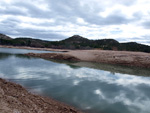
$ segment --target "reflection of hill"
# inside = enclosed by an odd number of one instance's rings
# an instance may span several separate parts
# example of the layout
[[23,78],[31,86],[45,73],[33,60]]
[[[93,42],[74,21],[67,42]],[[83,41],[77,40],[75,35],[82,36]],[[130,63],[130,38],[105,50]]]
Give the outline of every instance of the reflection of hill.
[[59,63],[62,63],[66,64],[72,68],[73,67],[74,69],[74,65],[76,67],[77,65],[77,68],[84,67],[92,68],[97,69],[103,70],[106,71],[110,71],[110,72],[115,74],[116,73],[128,74],[132,75],[145,76],[150,76],[150,70],[144,68],[132,67],[124,66],[116,65],[108,64],[100,63],[84,62],[71,62],[56,60],[51,60],[51,61]]
[[0,53],[0,60],[2,60],[6,59],[12,55],[8,53]]
[[[66,64],[70,67],[76,69],[83,67],[87,67],[97,69],[108,71],[110,71],[112,73],[117,73],[128,74],[132,75],[145,76],[150,76],[150,70],[143,68],[132,67],[122,66],[116,65],[106,64],[100,63],[84,62],[75,62],[60,60],[49,60],[53,62]],[[30,59],[33,57],[29,57],[21,54],[14,54],[4,53],[0,53],[0,60],[3,60],[8,58],[9,57],[14,56],[19,58]]]
[[23,58],[30,59],[32,58],[22,54],[16,54],[4,53],[0,53],[0,60],[3,60],[8,58],[9,57],[14,56],[19,58]]
[[[56,63],[66,64],[70,67],[74,69],[82,68],[80,67],[82,66],[75,65],[73,64],[77,62],[75,61],[71,61],[61,60],[49,59],[45,59]],[[35,57],[34,56],[34,58],[35,58]]]
[[99,69],[107,71],[110,71],[112,73],[117,73],[128,74],[132,75],[145,76],[150,76],[150,70],[144,68],[132,67],[125,66],[113,65],[109,64],[97,63],[83,62],[77,62],[79,63],[74,63],[74,65],[83,66],[92,68]]
[[16,57],[21,58],[31,59],[31,57],[21,54],[15,54]]

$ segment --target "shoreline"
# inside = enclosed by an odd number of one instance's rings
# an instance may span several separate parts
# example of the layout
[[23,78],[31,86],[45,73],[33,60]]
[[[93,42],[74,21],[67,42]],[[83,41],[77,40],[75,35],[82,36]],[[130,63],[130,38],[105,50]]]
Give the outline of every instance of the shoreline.
[[[43,97],[39,95],[33,94],[29,92],[24,88],[20,85],[8,81],[0,78],[0,112],[9,112],[14,113],[18,112],[33,113],[42,112],[47,113],[51,112],[58,113],[82,113],[73,107],[72,107],[65,104],[56,100],[54,100],[50,98]],[[55,59],[59,60],[76,61],[95,62],[100,63],[113,64],[129,66],[146,68],[150,68],[150,53],[136,52],[119,51],[101,50],[59,50],[60,53],[29,53],[25,54],[25,55],[33,57],[37,57],[45,59]],[[9,46],[0,46],[0,47],[9,48],[27,49],[38,50],[43,50],[43,48],[20,47]],[[44,48],[44,50],[49,51],[58,51],[58,50],[59,49],[54,49]]]
[[75,109],[75,108],[58,101],[50,98],[40,96],[40,95],[33,94],[27,91],[26,88],[25,88],[18,84],[11,82],[8,81],[1,78],[0,79],[0,112],[4,113],[8,112],[6,113],[53,113],[83,113],[80,111]]
[[62,52],[67,52],[71,50],[63,49],[59,49],[45,48],[38,48],[34,47],[20,46],[10,46],[4,45],[0,45],[0,48],[9,48],[22,49],[35,50],[47,51],[51,51]]
[[24,54],[28,56],[43,58],[44,59],[54,59],[59,60],[76,61],[91,62],[102,63],[111,64],[127,66],[137,67],[146,68],[150,68],[150,55],[149,53],[137,52],[118,51],[117,51],[99,50],[70,50],[70,51],[63,53],[32,53]]
[[75,61],[92,62],[100,63],[113,64],[127,66],[137,67],[146,68],[150,68],[150,53],[139,52],[125,51],[121,51],[103,50],[96,49],[90,50],[71,50],[61,49],[43,48],[38,48],[22,46],[10,46],[0,45],[0,47],[5,48],[12,48],[23,49],[36,50],[51,51],[60,52],[64,52],[62,53],[29,53],[24,55],[35,57],[39,57],[45,59],[53,59],[60,60]]

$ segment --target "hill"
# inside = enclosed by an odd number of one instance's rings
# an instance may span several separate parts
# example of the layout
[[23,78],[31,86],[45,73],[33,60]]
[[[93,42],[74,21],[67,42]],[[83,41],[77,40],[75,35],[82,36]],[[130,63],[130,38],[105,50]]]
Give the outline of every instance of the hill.
[[145,45],[134,42],[123,43],[119,43],[119,42],[113,39],[108,39],[94,40],[90,40],[86,38],[82,37],[78,35],[75,35],[66,39],[59,41],[47,41],[36,39],[22,37],[13,39],[12,38],[7,36],[3,34],[0,34],[0,45],[4,45],[21,46],[38,47],[42,48],[46,48],[63,49],[94,49],[111,50],[129,51],[137,51],[146,52],[150,53],[150,46]]
[[118,49],[118,50],[122,50],[121,51],[123,50],[128,51],[137,51],[150,53],[150,46],[141,44],[134,42],[130,42],[126,43],[120,43],[120,45]]
[[0,39],[5,39],[3,40],[7,39],[5,40],[11,40],[12,38],[3,34],[0,33]]

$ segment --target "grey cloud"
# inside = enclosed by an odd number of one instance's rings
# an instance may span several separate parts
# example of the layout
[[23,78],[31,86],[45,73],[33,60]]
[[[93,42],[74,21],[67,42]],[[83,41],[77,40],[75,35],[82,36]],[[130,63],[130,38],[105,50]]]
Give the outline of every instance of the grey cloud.
[[72,1],[60,0],[56,2],[55,0],[51,0],[50,2],[49,0],[49,7],[53,10],[52,14],[55,13],[56,15],[63,16],[72,15],[73,14],[72,9],[73,11],[73,5],[74,7],[77,3],[78,2]]
[[21,20],[17,18],[14,17],[16,16],[9,16],[11,17],[7,17],[7,19],[3,20],[2,23],[7,24],[9,24],[9,22],[12,23],[16,23],[16,24],[21,22]]
[[[16,6],[12,4],[7,4],[9,3],[3,2],[1,0],[0,6],[1,4],[0,11],[1,16],[4,15],[15,15],[16,16],[21,15],[25,15],[28,13],[26,11],[21,9],[21,8]],[[15,0],[14,1],[15,3]]]
[[136,0],[113,0],[114,2],[112,3],[117,3],[117,2],[124,5],[129,6],[134,4],[138,1]]
[[150,35],[146,35],[146,36],[137,37],[127,38],[129,37],[125,38],[124,37],[122,38],[123,37],[118,38],[114,38],[118,41],[121,42],[135,42],[143,44],[150,45],[150,40],[149,42],[150,36]]
[[58,34],[50,31],[46,31],[42,30],[44,31],[38,30],[40,31],[33,29],[25,29],[21,30],[23,29],[19,29],[16,31],[20,31],[18,35],[23,36],[27,36],[32,37],[37,39],[50,40],[60,40],[65,38],[65,36],[61,35]]
[[0,26],[1,30],[3,30],[10,31],[11,29],[11,31],[16,29],[14,28],[17,28],[17,25],[20,24],[21,20],[20,20],[16,18],[15,19],[13,15],[12,17],[8,17],[7,19],[1,21],[0,24],[1,28]]
[[60,34],[56,33],[53,31],[38,30],[36,29],[25,29],[16,27],[16,23],[10,23],[8,24],[0,24],[1,27],[3,27],[3,29],[0,29],[0,33],[6,34],[14,37],[18,36],[16,37],[20,36],[23,37],[21,36],[35,38],[39,39],[48,40],[60,40],[66,38],[68,38]]
[[53,16],[57,22],[57,24],[65,24],[67,22],[73,22],[73,24],[76,20],[77,15],[78,17],[78,9],[80,9],[79,2],[78,0],[76,1],[66,0],[68,1],[64,0],[60,0],[56,2],[55,0],[52,0],[48,2],[49,6],[51,9],[52,10],[51,15],[53,15]]
[[150,29],[150,21],[146,21],[142,23],[142,26],[147,29]]
[[143,40],[145,44],[150,45],[150,35],[145,35],[144,37],[143,35]]
[[[125,24],[131,21],[132,20],[127,19],[125,16],[120,13],[118,14],[117,12],[116,15],[113,11],[111,15],[109,15],[105,18],[96,15],[100,12],[105,10],[104,6],[103,6],[99,4],[89,4],[81,5],[80,1],[78,0],[74,1],[68,0],[58,0],[60,1],[50,0],[52,1],[47,1],[47,4],[49,4],[49,11],[44,11],[39,8],[35,5],[25,1],[20,2],[16,2],[12,4],[20,9],[20,13],[21,15],[22,9],[23,8],[25,8],[27,10],[28,14],[28,16],[36,18],[48,18],[48,19],[52,18],[56,20],[56,24],[64,25],[67,21],[68,22],[79,24],[76,21],[77,17],[81,17],[82,18],[87,22],[91,24],[104,25],[122,24]],[[122,0],[119,2],[112,0],[115,2],[125,4],[129,4],[129,0],[126,1],[126,2]],[[7,9],[9,10],[6,11],[11,13],[11,10]],[[14,11],[14,13],[19,13],[19,12],[15,11],[17,12]],[[132,4],[131,0],[130,3]],[[102,2],[101,0],[100,4]]]
[[[120,10],[115,10],[117,11],[112,12],[106,17],[105,18],[100,16],[98,16],[98,13],[105,11],[105,6],[99,5],[94,4],[96,5],[94,6],[93,7],[90,3],[90,6],[87,6],[87,5],[80,7],[82,6],[78,6],[75,12],[76,12],[76,16],[83,18],[86,22],[93,24],[100,25],[115,25],[126,24],[138,19],[140,19],[138,18],[142,15],[141,14],[140,12],[134,14],[134,18],[127,18],[127,16],[123,14]],[[128,0],[126,2],[120,1],[120,3],[125,4],[127,5],[127,2],[129,6],[130,3],[130,5],[134,3]],[[116,1],[112,2],[115,3],[115,2]],[[118,3],[117,0],[116,2]],[[99,8],[100,7],[102,8]],[[95,10],[92,10],[93,9]]]
[[50,6],[53,11],[52,15],[56,15],[55,18],[58,22],[58,23],[62,24],[60,23],[70,22],[78,24],[76,21],[77,17],[83,18],[85,21],[91,24],[104,25],[108,25],[121,24],[125,24],[133,20],[131,19],[127,19],[125,15],[121,14],[121,12],[112,12],[112,14],[108,15],[106,18],[98,16],[97,14],[102,11],[104,11],[103,5],[100,9],[100,7],[99,5],[98,7],[96,3],[95,6],[91,4],[81,6],[80,2],[78,0],[76,1],[68,1],[64,0],[58,1],[57,2],[53,0],[52,0],[48,2]]
[[93,15],[93,19],[94,18],[96,14],[103,10],[103,8],[102,7],[98,7],[97,4],[91,5],[93,4],[88,4],[81,6],[80,2],[79,0],[73,1],[69,0],[71,1],[67,0],[68,1],[64,0],[58,1],[57,2],[54,0],[53,0],[49,1],[49,3],[50,7],[53,12],[52,11],[52,15],[54,15],[56,20],[61,24],[62,21],[62,23],[69,22],[76,23],[77,25],[76,21],[77,17],[80,17],[84,19],[85,21],[85,18],[89,17],[89,15]]
[[150,40],[150,35],[146,35],[142,37],[144,37],[144,39]]
[[21,36],[35,38],[39,39],[48,40],[60,40],[66,38],[68,38],[60,34],[56,33],[53,31],[38,30],[36,29],[26,29],[18,28],[14,26],[15,27],[7,27],[8,25],[7,26],[5,25],[0,24],[2,27],[6,27],[7,29],[3,28],[5,29],[0,29],[0,33],[6,34],[12,36],[16,37],[16,36],[18,37],[19,36],[23,37]]
[[3,33],[8,35],[11,34],[16,34],[17,30],[16,32],[17,26],[17,25],[19,22],[19,20],[11,18],[7,18],[7,19],[0,22],[0,33]]
[[28,14],[28,16],[36,18],[50,18],[51,17],[50,12],[51,11],[44,11],[39,8],[36,6],[34,4],[23,1],[19,2],[12,4],[16,6],[16,7],[20,7],[20,11],[23,7],[24,8],[27,10]]
[[[126,24],[131,24],[136,21],[137,22],[142,20],[143,18],[143,13],[141,12],[137,12],[133,14],[133,18],[129,18],[120,11],[113,11],[105,17],[100,16],[99,14],[100,12],[104,12],[107,8],[110,8],[118,4],[128,6],[135,5],[137,0],[109,0],[105,1],[101,0],[81,0],[83,1],[77,0],[43,0],[43,3],[45,3],[49,6],[47,10],[43,10],[36,5],[34,1],[28,0],[23,1],[15,0],[10,4],[3,4],[6,9],[1,9],[0,12],[1,15],[9,15],[9,18],[6,19],[2,21],[0,21],[0,32],[10,35],[19,36],[29,36],[37,38],[49,39],[60,39],[67,38],[67,37],[58,34],[69,34],[65,32],[69,32],[75,30],[74,26],[78,27],[83,26],[89,27],[94,24],[100,27],[106,26]],[[41,19],[53,19],[54,21],[55,22],[50,22],[48,23],[43,21],[43,23],[34,23],[36,22],[27,23],[39,27],[45,27],[45,29],[50,28],[48,27],[53,28],[53,30],[47,31],[43,29],[44,30],[39,30],[35,28],[18,28],[21,26],[17,26],[23,21],[17,19],[18,14],[23,16]],[[149,29],[150,27],[150,22],[148,21],[141,24],[144,28]],[[88,24],[85,25],[78,23],[76,19],[81,18]],[[58,30],[57,31],[56,26],[61,26],[61,27],[65,26],[65,31],[63,28]],[[68,31],[66,26],[71,24],[74,25],[72,29],[68,27]],[[120,37],[120,40],[127,40],[125,39],[121,39]],[[40,1],[42,0],[36,0],[37,1],[35,2]],[[80,32],[79,30],[77,33]],[[91,33],[92,35],[92,30]]]
[[114,12],[112,13],[106,17],[104,17],[106,18],[102,17],[96,15],[90,14],[90,16],[84,18],[83,16],[83,18],[89,23],[99,25],[113,25],[126,24],[132,21],[134,19],[127,19],[125,15],[121,14],[121,12]]
[[125,24],[130,22],[131,20],[132,19],[127,19],[125,16],[116,14],[111,14],[113,15],[109,15],[108,17],[100,19],[102,20],[102,23],[110,25],[115,24]]
[[14,7],[9,6],[11,7],[6,7],[6,9],[2,9],[0,10],[0,14],[14,15],[26,15],[28,13],[24,12],[26,11],[20,10],[20,8]]
[[142,19],[143,15],[143,13],[141,12],[135,12],[134,14],[133,12],[133,17],[137,20],[138,20]]
[[10,17],[0,22],[0,33],[6,34],[14,37],[19,36],[26,36],[40,39],[49,40],[58,40],[66,38],[66,37],[55,32],[55,30],[49,31],[47,31],[43,29],[44,30],[39,30],[30,28],[26,29],[19,27],[17,26],[19,25],[21,21],[19,19],[12,17]]
[[58,14],[62,16],[68,16],[66,15],[74,16],[78,16],[79,13],[86,14],[90,13],[88,12],[92,10],[93,14],[96,10],[96,12],[100,12],[98,11],[101,10],[101,7],[97,8],[95,3],[94,6],[92,4],[88,4],[81,6],[81,4],[79,0],[74,1],[68,0],[60,0],[56,2],[55,0],[51,0],[50,2],[49,0],[49,4],[51,9]]

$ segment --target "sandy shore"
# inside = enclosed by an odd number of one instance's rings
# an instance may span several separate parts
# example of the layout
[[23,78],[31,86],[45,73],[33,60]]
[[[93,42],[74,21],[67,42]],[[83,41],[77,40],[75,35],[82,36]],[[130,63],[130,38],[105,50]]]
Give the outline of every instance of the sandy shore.
[[55,100],[48,98],[43,97],[33,94],[29,93],[26,89],[19,85],[11,82],[9,82],[0,78],[0,113],[81,113],[81,112],[72,107],[69,106]]
[[29,56],[38,57],[46,59],[54,59],[67,60],[78,61],[95,62],[100,63],[115,64],[119,65],[134,66],[139,67],[150,68],[150,55],[149,53],[137,52],[118,51],[117,51],[99,50],[70,50],[70,51],[63,53],[30,53],[25,55]]
[[69,50],[63,49],[59,49],[45,48],[37,48],[33,47],[21,46],[10,46],[4,45],[0,45],[0,48],[10,48],[23,49],[35,50],[48,51],[53,51],[64,52],[71,51]]
[[115,64],[131,66],[142,67],[146,68],[150,68],[150,53],[138,52],[119,51],[101,50],[72,50],[60,49],[42,48],[27,47],[21,46],[8,46],[0,45],[0,47],[9,48],[27,49],[34,50],[38,50],[51,51],[66,52],[64,53],[36,53],[25,54],[29,56],[40,57],[46,59],[52,59],[67,60],[78,61],[95,62],[100,63]]

